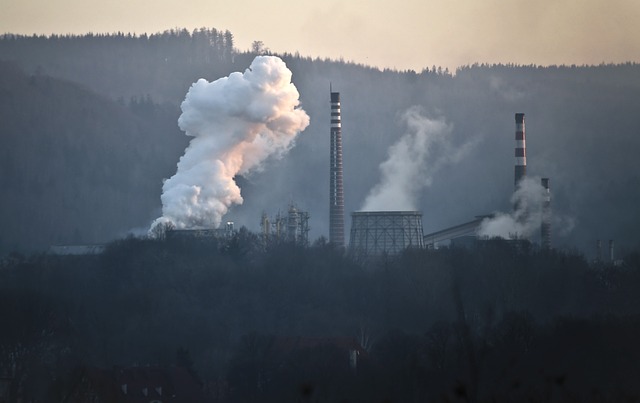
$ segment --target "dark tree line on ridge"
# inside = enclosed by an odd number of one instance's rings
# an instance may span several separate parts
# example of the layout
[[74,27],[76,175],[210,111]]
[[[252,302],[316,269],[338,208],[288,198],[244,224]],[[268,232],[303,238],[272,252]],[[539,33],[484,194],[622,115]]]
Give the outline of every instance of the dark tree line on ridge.
[[230,31],[219,31],[214,28],[202,28],[191,31],[184,29],[172,29],[161,33],[134,35],[129,33],[72,35],[30,36],[7,34],[0,36],[0,52],[5,60],[16,61],[29,72],[56,77],[80,83],[97,92],[114,98],[121,97],[127,98],[152,93],[157,101],[165,102],[170,99],[174,102],[184,96],[184,89],[190,85],[192,76],[229,75],[235,52],[233,37]]

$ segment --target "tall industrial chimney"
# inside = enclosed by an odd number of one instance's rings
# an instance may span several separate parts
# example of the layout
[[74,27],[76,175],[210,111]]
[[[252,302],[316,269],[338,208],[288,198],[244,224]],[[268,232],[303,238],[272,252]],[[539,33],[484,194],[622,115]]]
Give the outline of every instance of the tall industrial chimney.
[[524,113],[516,113],[515,116],[516,127],[515,138],[516,142],[515,149],[515,166],[514,185],[516,189],[519,183],[526,175],[526,142]]
[[340,247],[344,247],[344,204],[343,181],[342,148],[341,123],[340,100],[340,93],[330,91],[331,108],[330,145],[330,234],[329,239],[330,243]]
[[546,250],[550,250],[551,246],[551,198],[550,193],[549,178],[541,178],[541,184],[545,191],[545,197],[543,202],[542,211],[541,234],[541,247]]
[[614,240],[609,240],[609,260],[612,264],[615,260],[614,251]]

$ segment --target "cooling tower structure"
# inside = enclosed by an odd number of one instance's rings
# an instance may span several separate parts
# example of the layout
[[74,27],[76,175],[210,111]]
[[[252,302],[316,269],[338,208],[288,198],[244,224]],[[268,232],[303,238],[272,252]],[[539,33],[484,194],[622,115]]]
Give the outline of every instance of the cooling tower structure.
[[515,160],[514,183],[514,187],[517,188],[520,181],[522,179],[526,176],[526,146],[525,123],[525,113],[515,113],[515,120],[516,125],[515,138],[516,143],[515,148]]
[[541,245],[542,249],[549,250],[551,249],[551,198],[550,191],[549,178],[541,178],[541,184],[545,191],[544,199],[542,207],[541,230]]
[[384,255],[396,255],[408,248],[424,248],[424,242],[422,220],[422,213],[418,211],[380,211],[376,212],[353,212],[350,236],[350,253],[357,259],[363,260]]
[[342,149],[341,121],[340,100],[340,93],[330,91],[331,111],[330,142],[330,229],[329,239],[330,243],[340,247],[344,247],[344,203],[343,180]]

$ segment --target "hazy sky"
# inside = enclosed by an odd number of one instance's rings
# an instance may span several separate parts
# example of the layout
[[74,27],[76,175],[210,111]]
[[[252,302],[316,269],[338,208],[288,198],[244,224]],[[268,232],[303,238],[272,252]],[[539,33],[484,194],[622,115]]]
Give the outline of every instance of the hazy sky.
[[339,58],[380,67],[417,70],[435,65],[451,68],[475,62],[512,62],[522,64],[598,64],[602,62],[640,61],[640,0],[345,0],[341,1],[295,0],[57,0],[0,0],[0,32],[27,34],[110,32],[152,33],[175,27],[192,29],[204,26],[230,30],[234,34],[237,49],[247,50],[254,40],[261,40],[270,49],[277,52],[298,52],[302,55]]

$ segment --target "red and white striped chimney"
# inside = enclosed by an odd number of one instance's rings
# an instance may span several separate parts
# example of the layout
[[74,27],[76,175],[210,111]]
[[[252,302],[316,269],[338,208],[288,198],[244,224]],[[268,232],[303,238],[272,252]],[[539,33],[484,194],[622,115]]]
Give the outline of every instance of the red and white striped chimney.
[[519,183],[526,175],[526,142],[524,113],[516,113],[515,116],[516,127],[515,138],[516,142],[515,149],[515,166],[514,185],[516,189]]

